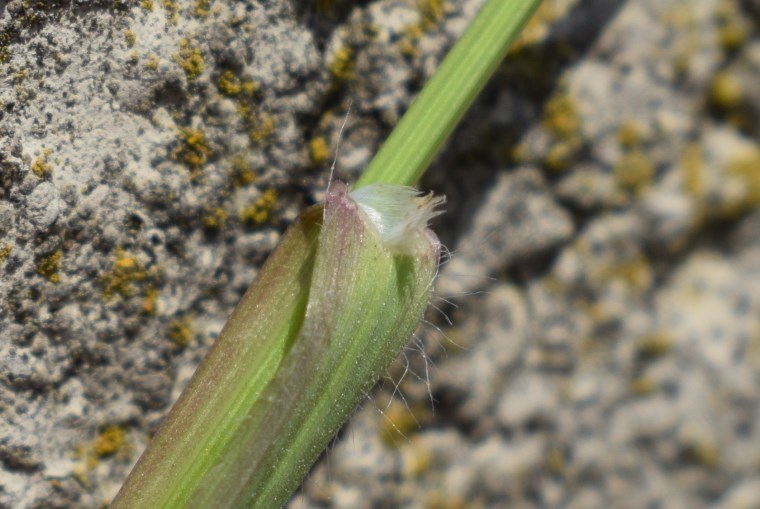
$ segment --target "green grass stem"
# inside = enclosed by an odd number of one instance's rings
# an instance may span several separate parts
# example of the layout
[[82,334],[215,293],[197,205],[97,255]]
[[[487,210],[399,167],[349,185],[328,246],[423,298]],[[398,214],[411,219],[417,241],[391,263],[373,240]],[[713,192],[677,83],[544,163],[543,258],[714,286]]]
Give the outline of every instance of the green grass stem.
[[434,75],[425,86],[354,186],[360,187],[375,183],[414,185],[423,174],[457,124],[507,53],[509,47],[542,0],[488,0],[464,34],[449,52]]

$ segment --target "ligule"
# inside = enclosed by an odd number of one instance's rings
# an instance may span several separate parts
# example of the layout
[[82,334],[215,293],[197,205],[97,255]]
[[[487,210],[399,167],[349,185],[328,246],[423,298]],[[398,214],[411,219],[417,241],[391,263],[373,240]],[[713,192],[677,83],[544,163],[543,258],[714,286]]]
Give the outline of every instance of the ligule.
[[333,182],[328,190],[325,205],[309,208],[284,235],[281,244],[270,257],[124,485],[112,507],[276,507],[285,503],[339,428],[406,343],[427,306],[441,246],[426,225],[443,200],[403,186],[371,186],[349,194],[345,183]]

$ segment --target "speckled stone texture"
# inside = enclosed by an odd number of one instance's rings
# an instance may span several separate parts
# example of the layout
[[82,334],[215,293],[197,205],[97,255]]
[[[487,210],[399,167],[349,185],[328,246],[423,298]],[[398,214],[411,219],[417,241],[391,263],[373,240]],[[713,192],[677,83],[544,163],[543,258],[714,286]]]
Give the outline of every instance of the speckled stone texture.
[[[421,184],[447,195],[450,210],[436,228],[449,249],[428,318],[404,354],[313,470],[289,508],[505,508],[760,508],[760,136],[760,6],[755,0],[547,0]],[[351,103],[337,164],[337,174],[351,181],[359,173],[484,1],[476,0],[265,1],[147,0],[0,0],[0,508],[96,508],[107,504],[287,224],[306,206],[322,198],[340,126]]]

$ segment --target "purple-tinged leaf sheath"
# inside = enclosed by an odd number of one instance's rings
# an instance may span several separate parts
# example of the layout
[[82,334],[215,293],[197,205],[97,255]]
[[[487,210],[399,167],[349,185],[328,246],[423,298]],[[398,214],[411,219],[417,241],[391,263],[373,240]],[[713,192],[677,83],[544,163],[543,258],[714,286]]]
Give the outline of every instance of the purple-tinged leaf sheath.
[[[216,421],[230,421],[229,432],[211,448],[199,443],[200,456],[193,459],[203,463],[203,471],[194,473],[191,489],[169,499],[172,503],[161,507],[278,507],[288,499],[332,437],[405,344],[426,309],[439,255],[439,243],[422,221],[419,227],[406,232],[402,251],[391,250],[366,212],[348,193],[345,184],[335,181],[328,190],[321,231],[312,261],[308,298],[292,338],[287,338],[282,360],[262,391],[228,408],[227,413],[213,416]],[[409,200],[409,188],[399,188],[398,198],[415,207],[419,204]],[[240,391],[240,382],[227,387],[214,387],[219,394]],[[214,462],[209,462],[203,454],[213,454]],[[207,371],[199,371],[207,379],[213,378]],[[382,210],[384,205],[373,204],[373,210]],[[191,387],[200,385],[195,375]],[[283,308],[294,309],[283,302]]]

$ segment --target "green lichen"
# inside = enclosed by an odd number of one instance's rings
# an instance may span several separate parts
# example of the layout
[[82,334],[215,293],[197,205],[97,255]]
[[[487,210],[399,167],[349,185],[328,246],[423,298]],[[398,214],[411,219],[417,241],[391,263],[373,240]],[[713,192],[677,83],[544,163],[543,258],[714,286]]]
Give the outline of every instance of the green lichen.
[[59,282],[60,279],[59,272],[62,260],[62,252],[59,250],[46,257],[44,257],[37,263],[37,273],[42,276],[47,278],[50,282],[55,283]]
[[246,224],[255,226],[263,224],[271,219],[274,210],[276,205],[277,197],[277,192],[273,189],[267,190],[251,204],[243,209],[239,215],[240,221]]

